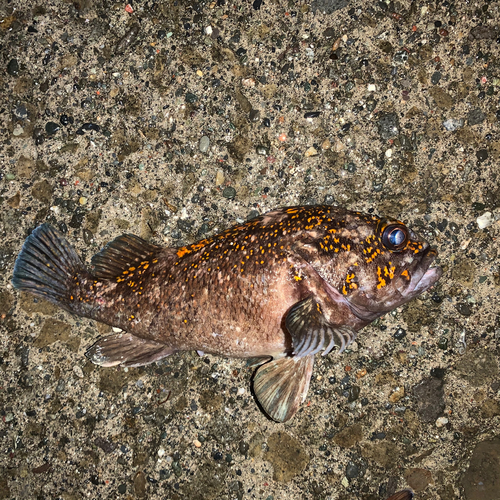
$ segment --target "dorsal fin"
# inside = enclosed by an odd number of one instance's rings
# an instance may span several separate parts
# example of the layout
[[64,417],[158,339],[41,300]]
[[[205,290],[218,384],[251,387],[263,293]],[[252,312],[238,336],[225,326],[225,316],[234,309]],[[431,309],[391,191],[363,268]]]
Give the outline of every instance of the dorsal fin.
[[92,257],[91,263],[94,268],[94,275],[100,279],[110,279],[115,278],[120,275],[124,271],[137,264],[151,259],[161,250],[160,246],[151,244],[140,238],[134,235],[129,234],[125,234],[116,238],[109,243],[98,253]]

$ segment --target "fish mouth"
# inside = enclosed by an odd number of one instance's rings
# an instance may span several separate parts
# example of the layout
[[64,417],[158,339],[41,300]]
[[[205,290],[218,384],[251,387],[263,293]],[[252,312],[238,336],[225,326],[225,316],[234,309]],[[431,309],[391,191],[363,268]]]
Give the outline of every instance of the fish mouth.
[[349,297],[345,298],[352,312],[361,320],[370,322],[382,315],[408,302],[430,288],[439,280],[443,272],[441,266],[432,266],[438,254],[436,250],[431,247],[427,247],[415,257],[406,269],[405,275],[400,275],[396,277],[385,287],[373,293],[370,293],[361,287]]
[[439,279],[442,275],[442,268],[439,266],[432,266],[438,254],[434,248],[428,247],[421,255],[421,259],[417,259],[409,266],[408,271],[410,278],[410,283],[404,282],[401,277],[394,283],[399,292],[408,300],[422,293],[432,287]]

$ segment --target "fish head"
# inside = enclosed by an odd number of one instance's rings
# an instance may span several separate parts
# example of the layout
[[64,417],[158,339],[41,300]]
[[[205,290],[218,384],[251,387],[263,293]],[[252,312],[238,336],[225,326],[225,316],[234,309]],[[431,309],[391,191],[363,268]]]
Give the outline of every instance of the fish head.
[[442,269],[438,266],[432,266],[438,254],[435,248],[400,221],[386,218],[360,218],[353,224],[349,238],[350,243],[347,251],[338,255],[340,268],[337,272],[337,280],[334,286],[344,297],[353,313],[362,320],[370,321],[408,302],[433,286],[442,275]]

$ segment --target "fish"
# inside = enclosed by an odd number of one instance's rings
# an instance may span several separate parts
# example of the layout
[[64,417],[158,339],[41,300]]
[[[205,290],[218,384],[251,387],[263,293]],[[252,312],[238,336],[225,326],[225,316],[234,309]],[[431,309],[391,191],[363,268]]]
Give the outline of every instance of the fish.
[[98,339],[86,352],[88,359],[102,367],[147,365],[178,352],[189,350],[233,358],[247,358],[248,366],[257,367],[252,380],[255,399],[267,416],[277,422],[286,422],[292,418],[306,398],[316,354],[325,356],[332,352],[342,353],[355,339],[359,331],[377,318],[417,297],[435,284],[442,275],[442,268],[434,264],[438,251],[399,220],[327,205],[307,205],[279,208],[195,243],[176,248],[159,246],[131,234],[124,234],[114,239],[92,258],[88,268],[61,233],[47,223],[36,228],[27,238],[15,262],[12,280],[14,288],[43,298],[76,315],[93,319],[122,330]]
[[401,491],[397,492],[390,496],[387,500],[412,500],[414,497],[412,490],[406,489]]

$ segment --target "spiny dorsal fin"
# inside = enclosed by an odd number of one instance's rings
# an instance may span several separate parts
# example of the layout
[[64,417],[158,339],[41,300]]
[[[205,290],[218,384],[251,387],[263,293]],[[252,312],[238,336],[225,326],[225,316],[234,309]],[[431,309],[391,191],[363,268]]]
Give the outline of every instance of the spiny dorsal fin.
[[348,327],[334,325],[328,322],[322,310],[320,303],[312,296],[296,304],[291,308],[286,317],[285,322],[286,327],[292,338],[293,352],[294,356],[299,357],[313,355],[321,350],[325,351],[321,354],[324,356],[330,352],[335,346],[339,346],[339,353],[343,352],[345,348],[349,346],[356,337],[356,332]]
[[125,234],[116,238],[106,245],[100,252],[93,256],[91,263],[94,268],[94,274],[97,278],[104,279],[110,279],[115,278],[132,266],[150,259],[161,249],[161,247],[151,244],[136,236],[129,234]]
[[256,397],[266,414],[277,422],[285,422],[292,418],[307,395],[314,362],[314,356],[301,357],[303,358],[287,357],[270,361],[258,369],[254,377],[253,386]]

